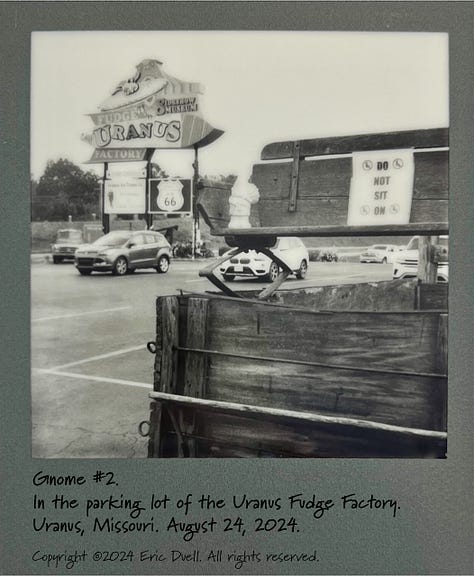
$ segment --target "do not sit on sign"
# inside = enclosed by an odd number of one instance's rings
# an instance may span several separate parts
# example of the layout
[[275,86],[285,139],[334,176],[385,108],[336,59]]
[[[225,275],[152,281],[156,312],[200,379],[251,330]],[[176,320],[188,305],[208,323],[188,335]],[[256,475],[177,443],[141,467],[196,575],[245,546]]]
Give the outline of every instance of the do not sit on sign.
[[414,157],[412,149],[359,152],[354,152],[352,156],[352,176],[350,190],[347,225],[353,225],[408,224],[410,219],[414,177]]

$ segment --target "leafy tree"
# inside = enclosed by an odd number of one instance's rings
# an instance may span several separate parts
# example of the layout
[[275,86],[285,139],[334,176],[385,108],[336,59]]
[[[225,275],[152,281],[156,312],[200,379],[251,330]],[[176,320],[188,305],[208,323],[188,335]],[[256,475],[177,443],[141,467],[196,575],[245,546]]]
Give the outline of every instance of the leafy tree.
[[43,174],[36,185],[32,189],[32,215],[34,219],[66,220],[69,215],[77,219],[90,217],[92,212],[99,213],[99,177],[91,172],[85,172],[67,159],[60,159],[56,161],[49,161]]

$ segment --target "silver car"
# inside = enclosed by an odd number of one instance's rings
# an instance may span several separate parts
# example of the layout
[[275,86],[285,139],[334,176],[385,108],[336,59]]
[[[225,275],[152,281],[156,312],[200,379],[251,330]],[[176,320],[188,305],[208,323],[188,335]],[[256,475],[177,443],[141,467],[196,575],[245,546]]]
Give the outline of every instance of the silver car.
[[58,264],[67,259],[74,260],[74,256],[77,249],[83,242],[83,236],[81,230],[75,229],[62,229],[57,232],[55,241],[51,246],[52,259],[54,264]]
[[161,233],[153,231],[113,231],[99,238],[91,244],[81,246],[75,253],[75,265],[81,275],[90,275],[93,271],[100,272],[112,272],[112,274],[121,276],[141,268],[154,268],[159,273],[166,273],[169,269],[171,254],[170,244]]

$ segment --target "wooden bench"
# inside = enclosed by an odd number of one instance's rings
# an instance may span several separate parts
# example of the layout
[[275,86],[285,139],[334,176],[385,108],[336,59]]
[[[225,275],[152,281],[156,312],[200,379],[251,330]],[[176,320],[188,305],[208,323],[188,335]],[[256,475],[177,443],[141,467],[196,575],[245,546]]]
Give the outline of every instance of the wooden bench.
[[[425,237],[448,234],[448,128],[433,129],[272,143],[263,149],[261,155],[262,162],[253,166],[252,181],[260,191],[260,201],[252,207],[251,218],[252,228],[234,229],[228,227],[230,219],[228,205],[230,190],[222,188],[217,195],[209,188],[203,188],[197,202],[198,209],[214,235],[224,236],[228,245],[235,248],[232,256],[249,249],[261,250],[279,265],[282,273],[270,289],[266,290],[262,297],[268,297],[281,283],[291,271],[269,251],[279,236],[324,237],[362,237],[405,236],[419,235]],[[395,225],[347,225],[349,198],[352,174],[352,153],[395,149],[413,149],[415,165],[410,219],[408,223]],[[207,278],[223,292],[233,296],[238,296],[213,273],[231,255],[202,270],[200,275]],[[425,258],[429,258],[429,250],[419,248],[423,266]]]

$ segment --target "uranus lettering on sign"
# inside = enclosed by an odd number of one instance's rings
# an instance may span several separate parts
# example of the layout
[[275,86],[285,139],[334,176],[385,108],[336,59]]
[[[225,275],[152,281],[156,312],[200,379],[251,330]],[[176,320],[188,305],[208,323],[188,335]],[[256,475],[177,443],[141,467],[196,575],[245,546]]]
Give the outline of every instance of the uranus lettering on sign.
[[96,128],[93,132],[94,145],[100,148],[109,146],[111,143],[126,142],[130,145],[138,140],[140,147],[146,147],[155,140],[164,140],[169,143],[175,143],[179,141],[181,136],[181,122],[178,120],[173,120],[169,123],[158,121],[134,124],[135,123],[108,124]]
[[353,165],[349,201],[347,225],[356,225],[407,224],[410,219],[414,177],[414,158],[412,149],[359,152],[353,153]]
[[[145,60],[138,64],[133,75],[116,86],[109,97],[98,106],[99,111],[89,115],[94,125],[91,131],[82,135],[82,139],[99,150],[109,148],[174,149],[187,148],[197,145],[208,145],[222,134],[202,118],[198,96],[203,92],[199,83],[182,81],[166,73],[158,60]],[[104,158],[103,161],[125,161],[120,158]],[[90,162],[102,160],[98,157],[92,158]]]
[[192,214],[192,181],[189,179],[151,179],[149,183],[149,213],[165,213],[188,214]]

